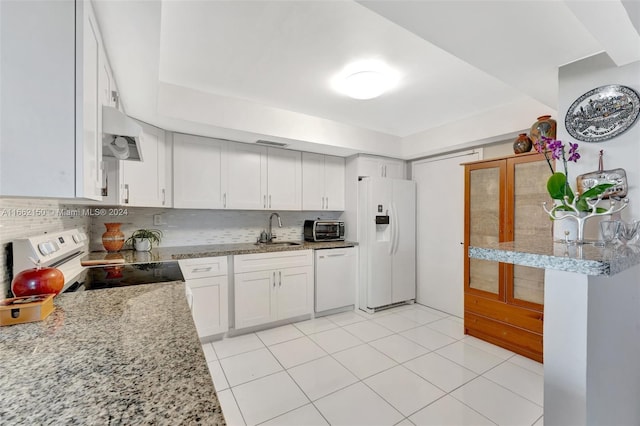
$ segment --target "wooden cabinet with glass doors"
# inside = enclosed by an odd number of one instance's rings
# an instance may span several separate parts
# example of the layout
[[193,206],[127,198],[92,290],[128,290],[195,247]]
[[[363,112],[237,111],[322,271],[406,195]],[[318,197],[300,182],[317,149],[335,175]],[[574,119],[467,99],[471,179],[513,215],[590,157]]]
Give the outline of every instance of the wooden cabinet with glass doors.
[[[542,202],[550,200],[546,188],[546,182],[549,175],[548,165],[541,154],[533,153],[465,164],[465,255],[469,246],[481,246],[491,242],[511,241],[533,236],[551,238],[551,221],[542,208]],[[465,333],[541,362],[543,357],[543,315],[544,269],[528,267],[465,257],[465,284],[464,317]]]

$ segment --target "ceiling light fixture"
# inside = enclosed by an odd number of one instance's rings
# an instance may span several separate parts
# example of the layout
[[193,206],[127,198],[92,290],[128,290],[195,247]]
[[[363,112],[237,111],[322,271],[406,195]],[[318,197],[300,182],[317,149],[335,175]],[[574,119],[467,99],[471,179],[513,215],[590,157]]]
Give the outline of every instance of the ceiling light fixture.
[[359,62],[350,64],[334,77],[331,83],[334,89],[352,98],[360,100],[366,100],[376,98],[396,86],[399,80],[399,74],[385,64],[379,61],[361,61]]

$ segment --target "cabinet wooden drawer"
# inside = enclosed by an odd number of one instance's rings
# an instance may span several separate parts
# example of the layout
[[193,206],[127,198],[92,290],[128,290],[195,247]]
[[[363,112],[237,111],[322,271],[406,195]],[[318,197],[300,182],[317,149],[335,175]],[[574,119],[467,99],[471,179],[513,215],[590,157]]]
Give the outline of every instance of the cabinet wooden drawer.
[[303,266],[309,266],[313,264],[313,257],[312,250],[294,250],[292,251],[287,251],[241,255],[234,256],[234,273],[256,272],[259,271],[279,269]]
[[476,296],[475,295],[465,294],[465,312],[470,312],[521,328],[537,333],[543,334],[543,313],[508,304],[498,301]]
[[179,260],[179,265],[182,273],[185,280],[200,278],[219,276],[227,274],[227,257],[225,256],[217,257],[199,258]]
[[542,362],[543,346],[543,335],[532,332],[465,311],[465,319],[464,321],[466,333],[528,357]]

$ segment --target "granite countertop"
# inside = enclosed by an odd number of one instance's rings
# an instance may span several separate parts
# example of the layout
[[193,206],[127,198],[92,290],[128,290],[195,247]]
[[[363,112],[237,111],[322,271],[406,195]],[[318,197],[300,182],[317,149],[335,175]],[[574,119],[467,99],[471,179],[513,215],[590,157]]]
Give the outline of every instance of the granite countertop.
[[56,310],[44,321],[1,327],[0,333],[0,425],[28,424],[193,424],[217,425],[225,423],[185,296],[184,282],[171,282],[62,294],[55,298]]
[[159,262],[193,258],[199,258],[270,252],[314,249],[341,248],[357,246],[357,242],[342,241],[314,242],[296,241],[301,244],[292,246],[273,244],[267,244],[245,243],[168,247],[153,248],[150,252],[139,252],[132,250],[122,250],[116,253],[108,253],[103,251],[91,252],[84,256],[80,261],[93,260],[116,259],[124,259],[124,264],[129,264]]
[[591,244],[577,245],[568,245],[564,243],[555,243],[549,239],[533,238],[529,239],[523,238],[517,241],[487,244],[481,247],[469,246],[468,257],[547,269],[552,269],[579,273],[587,275],[613,275],[640,263],[640,246],[634,244],[624,245],[620,244],[603,247]]

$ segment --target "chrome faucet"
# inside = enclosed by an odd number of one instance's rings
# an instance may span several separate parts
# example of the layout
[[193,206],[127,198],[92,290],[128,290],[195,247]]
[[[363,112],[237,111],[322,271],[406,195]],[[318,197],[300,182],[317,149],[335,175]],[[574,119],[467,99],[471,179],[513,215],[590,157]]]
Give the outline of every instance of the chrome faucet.
[[278,227],[282,228],[282,224],[281,219],[279,214],[275,212],[272,212],[269,218],[268,232],[267,235],[267,243],[271,243],[272,241],[275,237],[272,232],[272,220],[274,216],[276,216],[278,221]]

